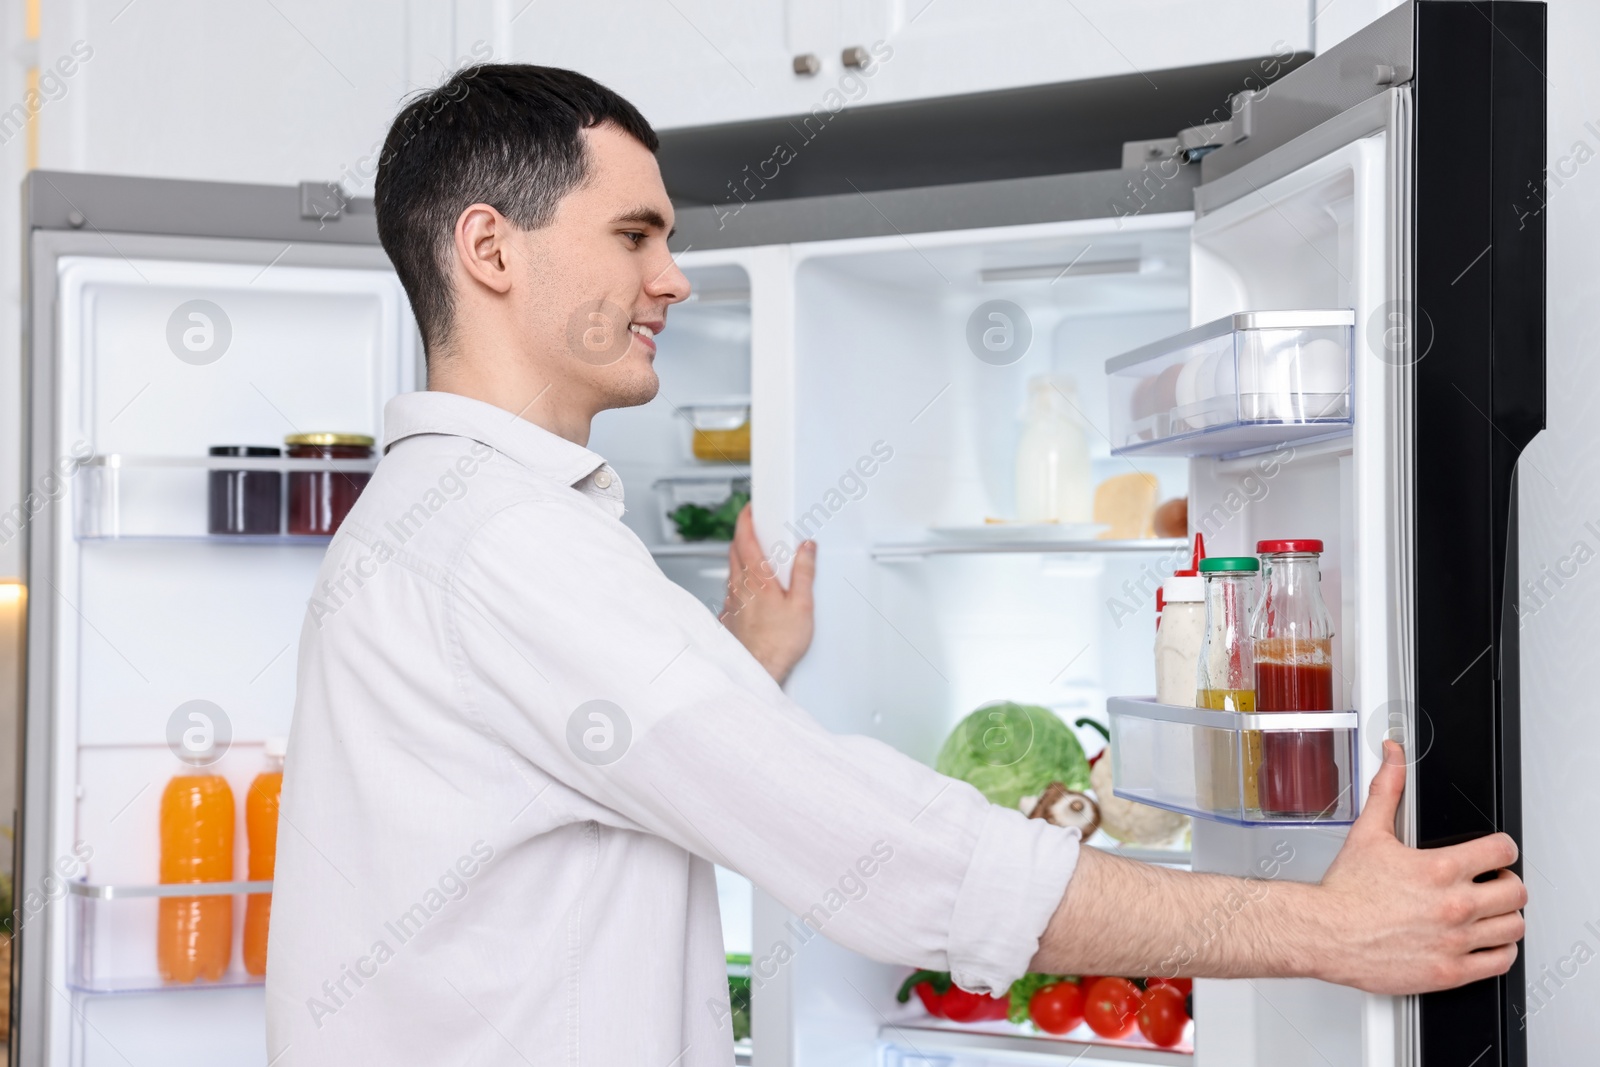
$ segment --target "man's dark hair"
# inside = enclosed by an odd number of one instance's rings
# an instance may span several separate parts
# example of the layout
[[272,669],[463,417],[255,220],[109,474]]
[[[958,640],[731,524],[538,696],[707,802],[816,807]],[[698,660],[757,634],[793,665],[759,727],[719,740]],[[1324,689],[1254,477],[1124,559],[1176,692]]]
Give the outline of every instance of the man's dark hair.
[[462,211],[474,203],[488,203],[520,228],[533,229],[549,223],[560,200],[587,178],[587,163],[582,130],[611,122],[655,153],[659,138],[638,110],[619,95],[583,75],[563,69],[516,64],[488,64],[462,69],[437,88],[415,97],[398,114],[386,138],[374,186],[378,235],[402,282],[429,352],[450,335],[454,306],[450,269],[454,227]]

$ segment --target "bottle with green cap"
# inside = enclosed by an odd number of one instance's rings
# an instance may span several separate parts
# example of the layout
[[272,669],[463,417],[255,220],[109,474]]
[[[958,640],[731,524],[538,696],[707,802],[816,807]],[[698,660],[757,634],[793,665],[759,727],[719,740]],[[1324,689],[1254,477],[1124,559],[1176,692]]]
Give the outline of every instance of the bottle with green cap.
[[[1199,568],[1205,587],[1205,628],[1197,670],[1197,706],[1204,708],[1242,713],[1255,712],[1255,687],[1251,626],[1259,564],[1257,558],[1220,556],[1201,560]],[[1217,731],[1205,731],[1209,745],[1197,743],[1197,782],[1203,803],[1214,810],[1233,811],[1257,806],[1255,775],[1249,770],[1260,766],[1260,734],[1245,733],[1243,747],[1231,744],[1231,736]],[[1248,751],[1253,743],[1256,751],[1253,759]]]

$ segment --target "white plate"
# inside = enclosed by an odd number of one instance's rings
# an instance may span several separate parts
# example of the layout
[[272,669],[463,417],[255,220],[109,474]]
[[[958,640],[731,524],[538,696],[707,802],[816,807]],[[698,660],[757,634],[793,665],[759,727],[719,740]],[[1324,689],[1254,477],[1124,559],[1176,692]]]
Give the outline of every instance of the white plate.
[[1039,523],[1007,522],[976,525],[930,527],[930,534],[947,539],[978,542],[1023,541],[1084,541],[1096,539],[1101,532],[1109,528],[1107,523]]

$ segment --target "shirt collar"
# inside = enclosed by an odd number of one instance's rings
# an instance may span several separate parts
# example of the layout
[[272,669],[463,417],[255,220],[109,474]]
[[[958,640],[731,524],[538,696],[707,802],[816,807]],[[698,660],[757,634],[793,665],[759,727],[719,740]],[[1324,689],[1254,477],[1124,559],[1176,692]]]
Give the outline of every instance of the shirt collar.
[[463,437],[483,443],[533,471],[569,487],[585,480],[606,463],[601,456],[500,408],[459,394],[428,390],[397,395],[387,403],[384,413],[384,452],[407,437],[425,434],[444,434]]

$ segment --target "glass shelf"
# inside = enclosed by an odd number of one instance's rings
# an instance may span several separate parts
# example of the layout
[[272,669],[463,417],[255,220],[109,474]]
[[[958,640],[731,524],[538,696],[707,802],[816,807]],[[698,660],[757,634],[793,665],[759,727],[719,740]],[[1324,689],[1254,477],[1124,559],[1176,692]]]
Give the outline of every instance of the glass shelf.
[[[93,884],[82,881],[68,882],[70,905],[67,917],[68,986],[75,991],[100,994],[160,992],[259,986],[264,980],[244,971],[239,941],[248,895],[272,892],[272,880],[204,883],[144,885]],[[230,959],[228,969],[219,980],[178,983],[162,980],[157,963],[157,937],[160,903],[163,898],[233,897]]]
[[1163,1049],[1143,1039],[1136,1030],[1131,1037],[1119,1040],[1103,1039],[1083,1024],[1065,1035],[1056,1036],[1008,1022],[956,1023],[920,1014],[904,1021],[891,1021],[880,1028],[879,1039],[888,1046],[882,1061],[885,1067],[965,1067],[995,1063],[998,1057],[1015,1056],[1019,1062],[1072,1064],[1083,1060],[1096,1063],[1121,1062],[1158,1067],[1193,1067],[1193,1022],[1188,1025],[1182,1042],[1175,1048]]
[[723,561],[727,559],[730,542],[726,541],[706,540],[707,541],[689,542],[651,546],[650,550],[653,556],[660,558],[699,558]]
[[886,562],[916,560],[931,556],[967,554],[1084,554],[1160,552],[1183,551],[1188,544],[1185,538],[1149,538],[1134,540],[1065,540],[1047,541],[1027,540],[962,541],[950,540],[875,544],[869,551],[873,559]]
[[[285,534],[283,486],[292,472],[371,473],[377,465],[376,459],[304,459],[279,457],[143,456],[104,454],[85,458],[74,472],[77,509],[76,536],[81,541],[168,541],[247,545],[308,545],[326,547],[330,537]],[[255,534],[212,534],[209,529],[210,475],[219,470],[278,474],[279,512],[276,532]]]
[[1112,698],[1108,701],[1115,793],[1120,797],[1195,817],[1236,825],[1345,825],[1358,814],[1358,716],[1356,711],[1239,713],[1163,705],[1151,699]]
[[1348,434],[1353,421],[1351,393],[1354,312],[1348,309],[1250,312],[1229,316],[1108,360],[1112,454],[1158,456],[1234,456]]

